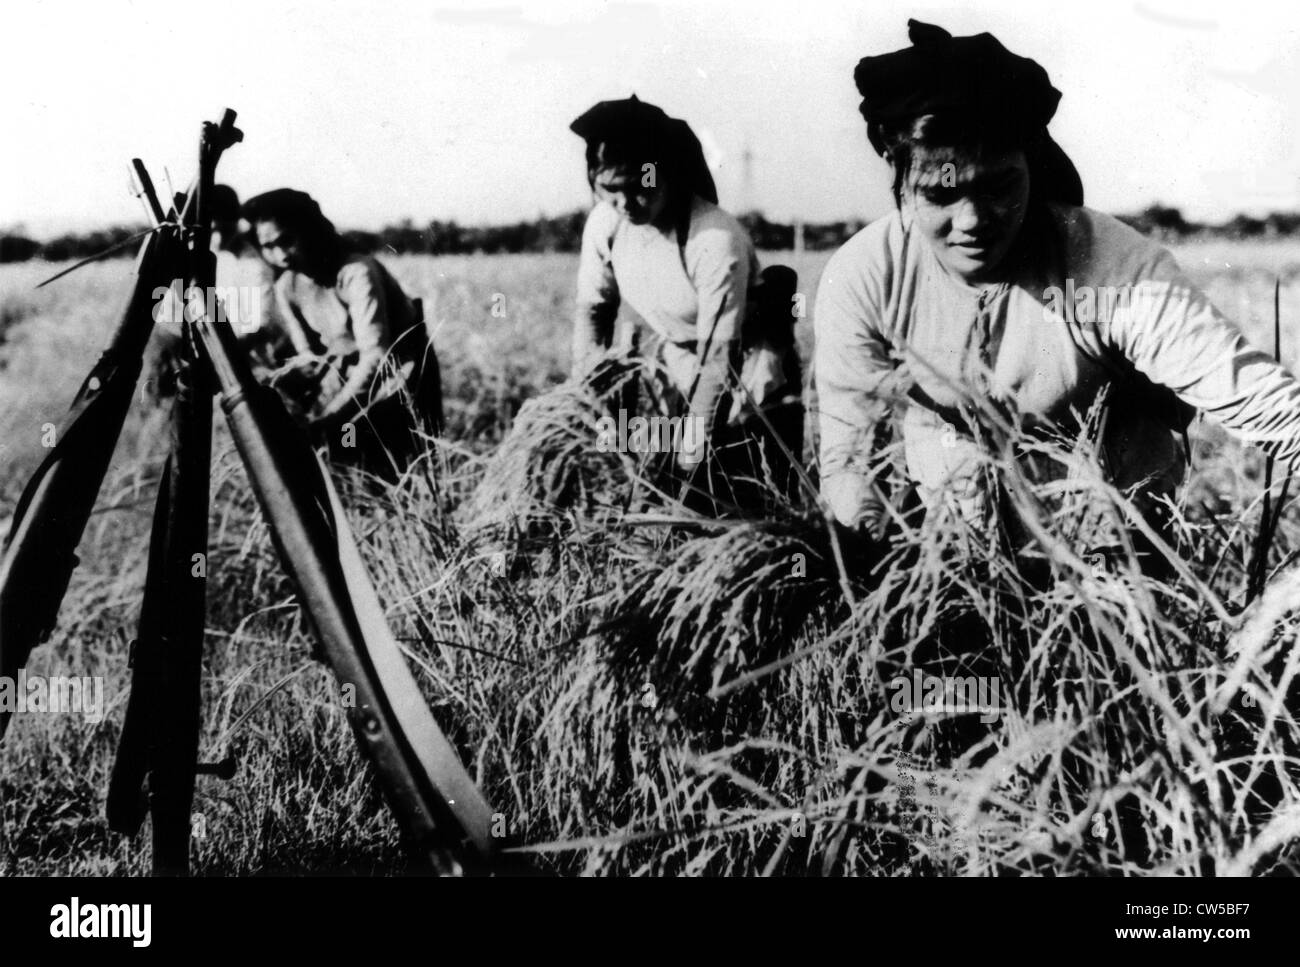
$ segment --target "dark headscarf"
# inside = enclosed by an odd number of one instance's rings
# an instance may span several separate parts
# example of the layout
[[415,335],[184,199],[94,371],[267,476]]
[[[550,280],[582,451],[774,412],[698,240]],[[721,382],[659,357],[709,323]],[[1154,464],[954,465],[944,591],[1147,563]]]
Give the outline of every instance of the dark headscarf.
[[1023,143],[1038,138],[1042,146],[1030,175],[1043,199],[1082,205],[1083,188],[1075,166],[1046,131],[1061,98],[1044,69],[1033,60],[1013,54],[989,33],[954,38],[945,29],[913,20],[907,21],[912,47],[860,60],[853,75],[862,100],[859,110],[867,122],[872,145],[879,155],[886,150],[881,127],[897,127],[924,115],[959,117],[991,138]]
[[657,106],[641,101],[633,94],[629,99],[601,101],[577,118],[569,128],[587,142],[589,167],[595,161],[607,157],[620,162],[662,164],[685,180],[687,189],[715,204],[718,200],[717,191],[699,140],[685,121],[672,118]]
[[237,220],[240,216],[240,205],[237,193],[231,186],[223,184],[215,184],[207,203],[209,214],[213,222],[229,222]]
[[280,188],[260,194],[246,201],[241,212],[244,218],[252,222],[259,220],[272,220],[297,227],[313,226],[326,221],[318,203],[308,193],[288,188]]

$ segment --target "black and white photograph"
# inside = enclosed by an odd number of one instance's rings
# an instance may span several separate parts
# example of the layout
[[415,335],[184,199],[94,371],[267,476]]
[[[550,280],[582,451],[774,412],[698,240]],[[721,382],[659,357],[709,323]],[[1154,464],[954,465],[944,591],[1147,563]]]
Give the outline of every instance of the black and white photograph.
[[[25,0],[6,7],[0,81],[0,880],[83,883],[32,929],[51,938],[148,941],[139,913],[92,903],[95,883],[440,878],[1267,879],[1300,874],[1300,380],[1300,8],[1283,3],[775,0],[473,2]],[[1126,892],[1090,924],[1097,935],[1232,944],[1251,937],[1246,895],[1214,888],[1183,904],[1153,889]]]

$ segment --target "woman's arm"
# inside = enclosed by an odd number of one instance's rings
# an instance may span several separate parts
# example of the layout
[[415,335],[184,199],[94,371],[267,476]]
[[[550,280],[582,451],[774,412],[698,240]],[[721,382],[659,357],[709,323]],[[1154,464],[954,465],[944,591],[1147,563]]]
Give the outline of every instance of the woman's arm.
[[361,404],[391,344],[391,330],[388,307],[382,278],[378,268],[371,260],[358,260],[345,264],[340,271],[336,289],[348,313],[354,342],[359,356],[342,388],[325,405],[316,421],[327,423],[336,420]]
[[1283,463],[1300,464],[1300,383],[1268,355],[1248,344],[1237,328],[1212,305],[1207,297],[1183,275],[1171,255],[1159,248],[1133,287],[1127,308],[1121,304],[1111,318],[1099,318],[1103,337],[1151,380],[1166,387],[1247,442],[1260,447]]
[[279,316],[283,322],[295,354],[301,355],[313,353],[313,348],[305,330],[306,324],[292,297],[291,291],[293,279],[292,273],[286,271],[280,275],[274,284],[275,297]]
[[709,227],[692,234],[685,249],[686,267],[697,294],[696,350],[698,354],[698,368],[688,416],[697,431],[685,436],[696,445],[679,454],[679,463],[688,469],[704,459],[708,437],[716,426],[720,416],[718,409],[727,388],[730,371],[739,370],[741,325],[746,311],[753,259],[752,248],[747,237],[723,227]]
[[878,428],[887,417],[896,374],[888,343],[881,333],[879,299],[855,250],[845,248],[832,258],[823,274],[815,302],[813,379],[817,397],[820,450],[821,491],[837,521],[849,528],[874,531],[884,516],[884,501],[875,485],[871,463]]
[[584,227],[578,274],[572,350],[572,372],[575,377],[583,374],[592,361],[611,346],[615,321],[619,312],[620,299],[611,260],[611,242],[618,215],[608,205],[595,206],[589,215]]

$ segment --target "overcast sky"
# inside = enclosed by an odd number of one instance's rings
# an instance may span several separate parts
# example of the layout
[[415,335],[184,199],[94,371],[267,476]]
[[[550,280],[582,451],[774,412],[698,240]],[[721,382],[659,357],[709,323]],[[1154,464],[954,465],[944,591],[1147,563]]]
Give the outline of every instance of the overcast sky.
[[[958,35],[990,30],[1012,50],[1040,61],[1064,96],[1052,129],[1082,173],[1089,205],[1108,211],[1131,211],[1158,200],[1203,220],[1300,206],[1300,3],[1090,0],[1065,6],[1040,0],[935,4],[884,0],[805,0],[623,4],[583,0],[535,0],[524,5],[351,0],[241,0],[180,6],[172,0],[101,0],[95,3],[8,1],[1,43],[0,227],[24,222],[33,233],[140,219],[139,203],[127,192],[127,160],[139,154],[162,184],[164,165],[179,190],[192,175],[199,121],[235,107],[247,139],[225,157],[218,175],[245,195],[284,185],[309,190],[342,227],[374,227],[404,217],[494,223],[588,205],[580,141],[567,130],[570,121],[597,100],[636,94],[691,122],[712,156],[724,207],[762,207],[772,218],[821,220],[879,215],[889,204],[884,167],[867,146],[851,75],[858,58],[906,46],[909,15],[940,24]],[[741,160],[747,145],[754,155],[748,193]]]

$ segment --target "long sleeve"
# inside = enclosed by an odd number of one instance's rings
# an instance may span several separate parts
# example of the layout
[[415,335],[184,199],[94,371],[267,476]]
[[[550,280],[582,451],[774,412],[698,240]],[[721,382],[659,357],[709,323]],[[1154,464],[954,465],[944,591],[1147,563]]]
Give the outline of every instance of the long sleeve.
[[227,249],[217,252],[217,295],[240,345],[246,349],[275,340],[285,328],[279,323],[277,307],[278,301],[270,268],[261,259],[240,257]]
[[313,348],[306,334],[305,323],[291,295],[293,274],[285,271],[276,281],[274,285],[275,298],[279,316],[284,325],[295,353],[304,354],[313,352]]
[[696,350],[699,360],[695,390],[691,401],[690,418],[707,433],[712,431],[718,418],[718,406],[727,389],[730,370],[739,368],[739,337],[752,273],[753,255],[745,237],[723,229],[710,227],[693,234],[685,250],[686,267],[697,294]]
[[341,390],[324,407],[321,418],[334,416],[358,401],[364,403],[372,382],[391,344],[389,309],[380,270],[367,259],[346,263],[339,273],[336,289],[348,315],[352,340],[358,353],[358,358]]
[[594,358],[610,347],[621,300],[611,260],[611,241],[618,215],[606,205],[598,205],[590,213],[584,227],[578,275],[572,348],[572,372],[577,375],[583,372]]
[[1199,409],[1245,441],[1260,447],[1283,463],[1300,464],[1300,383],[1271,357],[1248,344],[1242,335],[1183,274],[1167,251],[1159,250],[1140,282],[1134,285],[1128,307],[1120,306],[1110,319],[1102,317],[1103,337],[1153,382],[1166,386],[1187,403]]
[[848,527],[874,527],[883,511],[883,502],[873,486],[871,463],[877,428],[888,414],[897,376],[887,340],[881,335],[879,300],[861,265],[846,257],[836,257],[828,264],[819,287],[814,310],[814,383],[817,395],[822,493],[838,522]]

